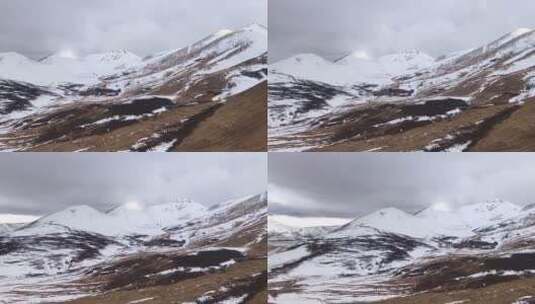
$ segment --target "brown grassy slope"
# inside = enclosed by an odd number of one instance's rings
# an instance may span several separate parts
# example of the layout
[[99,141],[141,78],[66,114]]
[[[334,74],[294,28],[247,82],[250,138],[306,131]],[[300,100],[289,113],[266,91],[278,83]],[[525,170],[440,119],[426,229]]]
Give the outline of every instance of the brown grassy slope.
[[456,130],[473,125],[478,121],[489,118],[510,107],[509,105],[498,105],[490,107],[474,107],[453,118],[435,122],[426,126],[418,127],[395,134],[387,135],[365,139],[350,140],[315,149],[317,151],[365,151],[370,149],[382,147],[382,151],[409,151],[420,150],[437,138],[443,138],[450,134],[455,134]]
[[[92,115],[93,111],[86,106],[76,109],[76,115],[63,118],[62,122],[35,128],[21,132],[15,136],[38,137],[53,131],[59,134],[65,134],[64,137],[31,147],[28,151],[38,152],[49,151],[75,151],[81,149],[87,149],[84,151],[114,151],[129,150],[140,138],[147,138],[156,133],[167,132],[164,130],[177,130],[184,137],[174,147],[176,151],[267,151],[267,86],[265,82],[245,92],[231,98],[224,104],[220,106],[215,102],[207,102],[196,105],[177,107],[154,117],[142,119],[136,123],[111,130],[103,134],[85,135],[72,132],[73,120],[80,119],[80,113],[89,113],[83,115]],[[184,121],[197,115],[203,116],[188,127],[187,131],[182,132],[179,121]],[[213,108],[213,113],[203,114]]]
[[176,151],[267,151],[267,83],[263,82],[250,90],[231,98],[210,117],[199,124],[195,130],[180,144],[175,147]]
[[[61,140],[57,140],[33,147],[28,151],[33,152],[43,152],[48,151],[59,152],[63,151],[67,152],[87,148],[89,152],[106,151],[116,151],[127,150],[141,138],[148,137],[165,129],[171,127],[181,120],[186,119],[203,111],[214,104],[208,103],[193,106],[181,107],[162,113],[154,117],[142,119],[134,124],[115,129],[107,133],[94,135],[77,137],[76,134],[69,134],[68,125],[64,127],[59,124],[54,127],[60,128],[62,133],[68,134],[67,137]],[[47,132],[47,127],[32,130],[32,132],[38,135]]]
[[535,99],[531,99],[517,111],[511,115],[508,119],[497,125],[486,136],[470,150],[479,152],[484,151],[535,151],[535,120],[533,119],[535,116]]
[[[210,273],[199,277],[181,281],[173,284],[156,286],[139,289],[129,290],[114,290],[102,295],[87,297],[71,301],[64,303],[75,304],[123,304],[141,299],[154,298],[141,303],[154,304],[177,304],[187,302],[193,302],[199,297],[205,293],[213,290],[217,290],[223,286],[227,286],[233,282],[241,280],[249,280],[250,275],[254,273],[259,273],[266,270],[266,259],[261,260],[251,260],[236,264],[230,267],[224,272]],[[265,287],[248,303],[253,304],[262,304],[267,302]]]
[[417,295],[376,302],[382,304],[441,304],[450,303],[456,301],[466,301],[458,303],[475,304],[510,304],[522,297],[535,295],[535,279],[522,279],[509,282],[496,284],[491,286],[475,289],[468,289],[445,292],[437,293],[430,292]]

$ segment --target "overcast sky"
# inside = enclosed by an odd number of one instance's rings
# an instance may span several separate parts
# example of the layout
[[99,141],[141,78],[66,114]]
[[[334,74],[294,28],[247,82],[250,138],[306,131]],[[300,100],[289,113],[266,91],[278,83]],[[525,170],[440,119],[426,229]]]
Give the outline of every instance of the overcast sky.
[[89,0],[11,0],[0,1],[0,52],[14,51],[36,58],[48,55],[53,52],[71,49],[80,53],[97,52],[119,49],[127,49],[142,56],[159,51],[186,46],[222,28],[237,29],[253,23],[267,24],[267,0]]
[[357,217],[385,207],[396,207],[409,212],[414,212],[435,204],[445,205],[454,208],[464,204],[476,203],[499,198],[521,205],[535,203],[535,155],[527,153],[450,153],[434,154],[412,153],[271,153],[269,157],[269,198],[270,213],[305,216],[322,216]]
[[333,1],[317,0],[269,0],[269,36],[270,58],[272,62],[284,59],[298,53],[315,53],[330,59],[338,58],[352,51],[363,51],[374,57],[403,50],[420,49],[435,57],[448,53],[478,47],[520,27],[535,28],[533,13],[535,9],[535,1],[529,0],[394,0],[337,0]]
[[28,153],[6,153],[0,155],[0,214],[6,213],[42,215],[61,210],[72,205],[90,205],[100,210],[104,210],[119,204],[134,202],[145,204],[171,202],[177,198],[190,198],[200,203],[207,205],[266,191],[267,176],[266,169],[266,155],[262,153],[150,153],[133,154],[113,153],[108,154],[92,153],[85,154],[65,153]]

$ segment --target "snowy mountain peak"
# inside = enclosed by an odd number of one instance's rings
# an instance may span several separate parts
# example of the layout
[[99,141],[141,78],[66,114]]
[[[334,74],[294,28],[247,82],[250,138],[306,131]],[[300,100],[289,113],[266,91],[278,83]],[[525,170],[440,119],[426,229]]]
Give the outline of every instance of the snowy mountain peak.
[[466,208],[472,208],[475,210],[487,211],[491,211],[495,210],[499,208],[505,209],[509,208],[511,209],[520,210],[519,206],[507,201],[506,201],[502,199],[497,198],[489,200],[488,200],[484,202],[471,205],[467,205]]
[[392,60],[393,61],[420,61],[424,63],[431,62],[433,62],[435,59],[431,56],[419,50],[407,50],[409,51],[405,51],[397,53],[387,55],[380,57],[383,58],[388,58]]
[[54,53],[51,55],[44,58],[39,61],[40,63],[50,65],[67,64],[72,62],[76,62],[80,61],[78,56],[73,54],[69,54],[64,51],[61,51]]
[[87,228],[93,226],[98,226],[101,224],[100,219],[102,218],[103,214],[97,210],[87,205],[79,205],[67,208],[63,210],[43,217],[37,220],[28,226],[29,227],[37,232],[42,229],[47,230],[49,225],[57,226],[57,225],[66,227],[77,230],[87,230],[91,231],[95,230]]
[[188,214],[193,212],[196,213],[201,213],[206,211],[206,207],[190,199],[177,199],[175,202],[158,204],[148,205],[135,201],[131,201],[124,204],[118,207],[113,209],[106,214],[113,216],[129,216],[129,214],[135,214],[139,212],[147,214],[151,214],[155,215],[159,213],[171,215],[175,215]]
[[[101,212],[89,206],[82,205],[70,207],[64,210],[44,217],[38,220],[31,225],[31,233],[38,233],[42,231],[50,232],[50,225],[67,227],[70,229],[98,233],[106,235],[116,235],[134,233],[156,234],[161,233],[163,228],[187,221],[193,218],[202,216],[207,212],[204,206],[189,200],[179,200],[181,201],[171,203],[145,206],[138,202],[133,201],[122,205],[106,213]],[[26,230],[21,233],[27,233]]]
[[113,62],[122,61],[120,62],[129,61],[141,61],[141,57],[140,57],[133,53],[129,51],[125,50],[116,50],[102,53],[90,54],[83,59],[86,61],[109,62]]
[[507,204],[511,204],[512,206],[512,203],[510,203],[504,200],[499,198],[494,198],[496,199],[489,200],[485,202],[486,207],[487,205],[488,210],[492,210],[496,208],[500,205]]
[[394,75],[399,75],[419,70],[430,66],[435,63],[435,58],[425,53],[418,50],[413,50],[394,54],[386,55],[379,58],[378,61],[382,67],[384,67],[387,73]]
[[152,205],[147,208],[148,211],[154,213],[159,213],[170,214],[175,213],[181,217],[186,214],[200,214],[204,213],[207,209],[205,206],[190,199],[181,199],[171,203]]
[[0,53],[0,62],[5,63],[22,63],[31,62],[32,60],[25,56],[19,53],[15,52],[3,52],[5,53]]
[[386,232],[409,235],[415,237],[429,237],[439,235],[462,236],[469,236],[473,234],[472,230],[494,224],[504,220],[512,218],[516,216],[521,212],[522,208],[509,202],[500,199],[496,199],[481,203],[468,205],[453,209],[450,205],[443,203],[435,204],[414,215],[409,214],[396,208],[384,208],[362,217],[357,218],[347,225],[340,229],[345,233],[361,233],[362,227],[371,227]]
[[[380,230],[391,231],[393,232],[398,231],[398,226],[408,224],[413,216],[399,209],[392,207],[387,208],[383,208],[365,216],[359,217],[352,221],[346,225],[347,228],[351,228],[365,226],[372,227]],[[403,232],[408,229],[402,228]]]
[[384,84],[389,83],[391,78],[397,76],[406,74],[429,66],[435,63],[434,58],[420,51],[414,51],[387,55],[377,58],[371,58],[366,54],[361,51],[356,51],[334,62],[325,59],[315,54],[303,53],[275,63],[270,66],[271,70],[279,73],[291,75],[295,77],[310,80],[339,85],[346,85],[359,82],[379,84]]
[[245,208],[256,207],[259,203],[263,204],[268,202],[266,200],[267,196],[263,194],[256,194],[258,195],[253,195],[238,199],[231,200],[210,206],[210,210],[226,210],[234,208],[239,206]]
[[330,62],[318,55],[310,53],[303,53],[291,57],[277,62],[271,65],[270,68],[279,72],[298,75],[304,78],[308,78],[319,69],[325,71],[324,68],[328,68],[334,65]]
[[37,222],[42,223],[52,223],[64,225],[69,225],[69,223],[74,222],[78,220],[83,218],[88,219],[95,216],[100,216],[101,214],[98,210],[86,205],[79,205],[75,206],[72,206],[63,210],[43,217],[37,220]]
[[380,218],[397,217],[401,217],[410,216],[409,214],[399,209],[392,207],[387,207],[389,208],[384,208],[374,212],[371,214],[367,216],[364,217],[366,218],[370,218],[375,217]]
[[506,201],[499,199],[494,199],[485,202],[476,204],[468,205],[460,207],[459,212],[469,219],[471,217],[477,217],[484,218],[488,221],[497,217],[504,218],[513,216],[519,213],[522,209],[522,207]]

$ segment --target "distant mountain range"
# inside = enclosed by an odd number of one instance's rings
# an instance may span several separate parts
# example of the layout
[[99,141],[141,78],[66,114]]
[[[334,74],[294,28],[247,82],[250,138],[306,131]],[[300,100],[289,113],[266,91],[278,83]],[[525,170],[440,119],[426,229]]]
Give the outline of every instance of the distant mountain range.
[[178,151],[219,150],[224,151],[265,150],[266,132],[267,28],[254,24],[239,30],[221,30],[192,45],[179,49],[169,50],[143,58],[124,50],[113,51],[76,58],[59,53],[37,61],[16,53],[0,53],[0,150],[9,151]]
[[309,150],[326,151],[534,151],[532,123],[526,119],[532,116],[533,106],[529,102],[535,98],[534,82],[535,76],[535,31],[530,29],[518,29],[480,47],[451,54],[435,59],[423,52],[411,51],[384,56],[376,59],[363,59],[359,53],[351,54],[335,62],[328,61],[313,54],[302,54],[270,65],[269,78],[269,150],[298,151]]
[[293,228],[290,223],[275,222],[269,218],[269,269],[270,303],[287,303],[292,301],[304,303],[358,303],[362,302],[393,303],[530,303],[526,302],[515,302],[533,295],[533,282],[535,278],[535,210],[532,205],[523,207],[501,200],[464,206],[453,210],[448,210],[434,206],[414,214],[410,214],[395,208],[382,209],[365,216],[357,218],[345,225],[333,227]]

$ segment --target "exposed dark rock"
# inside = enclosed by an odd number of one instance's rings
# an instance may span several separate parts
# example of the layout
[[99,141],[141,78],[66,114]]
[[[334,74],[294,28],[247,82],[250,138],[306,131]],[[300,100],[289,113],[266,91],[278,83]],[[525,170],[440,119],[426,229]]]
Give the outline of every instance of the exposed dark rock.
[[120,89],[116,90],[105,88],[97,87],[93,87],[82,91],[77,92],[82,96],[95,96],[99,97],[104,96],[110,97],[119,95],[121,91]]
[[0,114],[5,115],[17,111],[23,111],[32,107],[31,101],[42,95],[55,95],[37,86],[26,83],[9,80],[0,80]]

